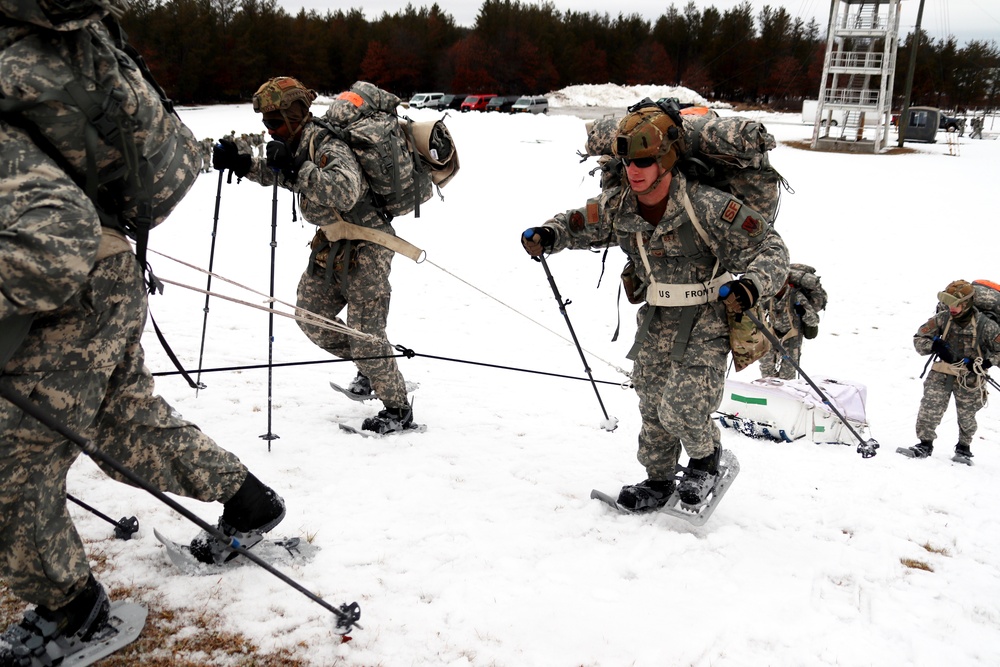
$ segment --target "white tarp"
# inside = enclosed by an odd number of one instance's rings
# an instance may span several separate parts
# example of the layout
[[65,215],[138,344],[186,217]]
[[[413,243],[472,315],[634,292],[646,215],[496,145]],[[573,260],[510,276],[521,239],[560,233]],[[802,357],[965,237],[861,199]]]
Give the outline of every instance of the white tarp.
[[[805,438],[818,443],[856,444],[858,440],[837,416],[821,396],[817,394],[806,380],[782,380],[774,378],[763,378],[747,383],[727,379],[725,395],[719,410],[722,425],[740,430],[750,436],[789,441]],[[837,410],[844,416],[859,435],[868,427],[865,409],[866,388],[863,384],[827,378],[814,378],[815,382]]]

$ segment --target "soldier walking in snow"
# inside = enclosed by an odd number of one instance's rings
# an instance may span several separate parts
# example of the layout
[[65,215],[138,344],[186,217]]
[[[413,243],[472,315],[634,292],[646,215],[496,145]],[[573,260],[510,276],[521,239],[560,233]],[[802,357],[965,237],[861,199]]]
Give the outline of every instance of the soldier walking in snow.
[[[726,309],[738,313],[755,306],[761,297],[776,293],[788,273],[788,252],[782,240],[765,217],[724,192],[688,179],[674,166],[684,147],[680,116],[644,100],[619,123],[613,146],[615,155],[623,161],[625,178],[621,183],[606,183],[600,197],[590,200],[585,207],[556,215],[542,226],[526,230],[521,241],[529,255],[618,244],[634,265],[638,298],[647,300],[639,310],[632,379],[638,395],[642,426],[639,436],[638,460],[645,467],[648,480],[621,488],[617,503],[630,510],[651,510],[663,507],[674,491],[676,469],[682,446],[689,456],[688,471],[676,490],[682,502],[691,505],[703,503],[717,479],[722,448],[719,430],[711,416],[721,403],[730,344]],[[718,298],[723,285],[730,293],[724,301]],[[730,272],[744,274],[738,280]]]
[[[198,142],[171,113],[123,46],[107,2],[0,2],[1,101],[24,105],[0,114],[0,293],[0,380],[6,393],[22,395],[92,442],[95,448],[165,492],[225,505],[218,527],[243,541],[249,532],[268,530],[284,518],[284,502],[239,461],[155,395],[140,340],[148,313],[143,272],[126,234],[143,247],[146,239],[139,226],[141,204],[151,201],[152,226],[164,218],[193,184],[199,169]],[[67,510],[66,475],[81,451],[76,445],[0,398],[0,575],[13,594],[37,607],[0,636],[0,666],[38,664],[26,656],[71,654],[94,635],[108,629],[110,603],[106,592],[93,575],[84,546]],[[75,96],[38,101],[52,82],[96,81],[94,90],[75,89],[96,106],[114,94],[119,123],[137,131],[104,135],[74,106]],[[227,552],[210,539],[196,538],[191,550],[209,563]],[[103,165],[101,191],[117,196],[89,196],[90,162]],[[141,179],[151,154],[163,168],[159,176]],[[124,482],[118,473],[100,463],[107,474]]]
[[914,337],[915,350],[922,355],[936,355],[938,360],[933,363],[924,382],[924,390],[916,422],[916,434],[920,443],[901,452],[916,458],[925,458],[931,455],[937,427],[940,423],[951,397],[954,396],[960,435],[955,450],[957,460],[967,463],[972,456],[971,444],[977,429],[976,413],[985,405],[988,391],[985,375],[988,369],[1000,361],[1000,326],[974,306],[974,287],[963,279],[949,284],[945,290],[938,293],[938,299],[947,309],[941,310],[919,328]]
[[762,306],[768,317],[771,326],[791,361],[785,360],[780,350],[772,349],[759,360],[762,377],[775,377],[786,380],[796,379],[796,368],[800,363],[803,339],[813,339],[818,335],[819,311],[823,310],[827,302],[827,295],[815,270],[808,265],[792,263],[790,267],[789,277],[775,296],[762,301]]
[[[299,322],[302,331],[317,345],[337,357],[354,359],[359,371],[349,390],[363,397],[374,393],[386,406],[374,417],[366,418],[361,428],[383,434],[411,428],[414,416],[407,400],[405,382],[385,338],[391,291],[389,277],[394,251],[375,242],[329,241],[320,228],[313,239],[310,260],[297,289],[297,307],[342,324],[337,315],[347,307],[347,325],[374,338],[367,339]],[[263,84],[253,96],[253,106],[273,139],[266,146],[266,160],[259,159],[225,139],[215,152],[214,165],[217,169],[232,169],[235,174],[266,186],[275,183],[299,195],[299,205],[304,218],[318,227],[344,220],[395,237],[394,228],[381,217],[370,201],[369,186],[350,146],[311,120],[310,106],[317,94],[292,77],[276,77]]]

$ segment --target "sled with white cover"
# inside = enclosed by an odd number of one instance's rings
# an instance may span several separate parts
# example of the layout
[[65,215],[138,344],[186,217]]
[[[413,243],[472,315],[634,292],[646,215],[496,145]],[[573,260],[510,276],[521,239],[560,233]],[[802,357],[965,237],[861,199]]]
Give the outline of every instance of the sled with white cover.
[[[750,437],[790,442],[804,438],[816,443],[856,444],[857,438],[825,401],[804,379],[784,380],[774,378],[762,378],[748,383],[731,380],[726,381],[725,395],[719,409],[719,421],[722,426],[735,429]],[[826,378],[817,378],[816,384],[857,432],[868,428],[865,408],[867,388],[862,384]]]

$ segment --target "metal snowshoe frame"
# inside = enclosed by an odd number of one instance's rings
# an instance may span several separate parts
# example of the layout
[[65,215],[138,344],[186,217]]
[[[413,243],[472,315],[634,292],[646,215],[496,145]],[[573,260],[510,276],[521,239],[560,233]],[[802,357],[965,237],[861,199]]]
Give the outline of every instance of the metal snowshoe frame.
[[[761,331],[769,341],[780,353],[784,361],[790,363],[815,392],[858,441],[857,452],[864,458],[874,457],[880,445],[875,439],[871,438],[865,440],[844,416],[828,396],[802,369],[791,357],[780,341],[770,329],[749,311],[744,311],[742,315],[748,317]],[[720,296],[724,297],[723,290],[720,288]]]

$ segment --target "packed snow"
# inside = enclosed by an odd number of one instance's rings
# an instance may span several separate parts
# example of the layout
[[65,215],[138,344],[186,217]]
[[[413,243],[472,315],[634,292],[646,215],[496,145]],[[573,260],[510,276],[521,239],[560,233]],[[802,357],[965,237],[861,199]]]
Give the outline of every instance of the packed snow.
[[[146,493],[109,480],[84,456],[71,471],[68,491],[108,514],[138,516],[138,540],[115,541],[107,523],[73,505],[71,510],[91,552],[108,556],[105,584],[150,586],[168,606],[202,609],[225,629],[245,633],[265,652],[281,647],[316,665],[404,667],[750,665],[995,665],[1000,651],[1000,539],[995,518],[1000,502],[1000,400],[980,411],[973,468],[949,461],[958,433],[953,407],[945,415],[931,460],[910,460],[894,450],[912,444],[925,358],[914,353],[911,335],[935,311],[936,293],[954,279],[996,278],[996,193],[1000,142],[941,135],[937,144],[908,144],[908,154],[866,155],[814,152],[788,145],[812,137],[798,114],[755,114],[780,141],[771,158],[795,191],[784,196],[777,224],[794,260],[816,266],[830,297],[816,340],[806,341],[801,365],[809,374],[865,384],[870,435],[882,445],[876,457],[864,460],[852,446],[754,440],[724,429],[723,444],[737,456],[743,470],[709,522],[701,528],[665,515],[623,516],[588,496],[594,487],[610,493],[646,477],[634,454],[640,424],[635,393],[626,387],[635,308],[617,297],[622,253],[562,252],[547,260],[598,387],[600,404],[541,266],[521,250],[519,233],[598,193],[593,161],[580,162],[585,120],[573,115],[450,114],[445,118],[461,154],[461,172],[442,194],[395,224],[398,234],[427,252],[425,262],[394,259],[388,338],[416,354],[398,361],[407,381],[417,382],[413,412],[427,432],[366,439],[338,429],[339,422],[357,426],[381,406],[350,401],[328,388],[355,376],[351,362],[265,368],[268,362],[327,361],[288,318],[275,317],[271,349],[268,313],[213,296],[207,317],[203,368],[264,367],[201,374],[208,387],[196,393],[175,375],[158,378],[157,391],[286,498],[289,514],[273,534],[307,536],[322,548],[312,561],[280,569],[334,606],[358,601],[363,629],[341,644],[333,614],[252,564],[205,577],[185,576],[170,564],[152,529],[186,542],[198,529]],[[269,292],[274,232],[274,296],[292,304],[314,227],[297,216],[290,193],[281,189],[272,221],[272,189],[237,181],[221,184],[213,271],[253,292],[215,278],[213,291],[261,306]],[[207,278],[167,257],[208,268],[219,181],[217,172],[203,175],[170,219],[151,234],[152,264],[161,277],[203,289]],[[206,297],[200,293],[171,285],[149,301],[155,319],[187,369],[197,369]],[[199,138],[261,129],[249,104],[180,109],[181,116]],[[601,105],[614,114],[651,92],[583,88],[555,96],[563,107]],[[156,373],[173,370],[150,328],[145,339],[148,366]],[[214,524],[222,506],[181,499],[180,503]],[[756,365],[729,378],[748,382],[760,376]],[[440,117],[434,110],[406,110],[415,120]],[[601,403],[620,427],[607,433]]]

